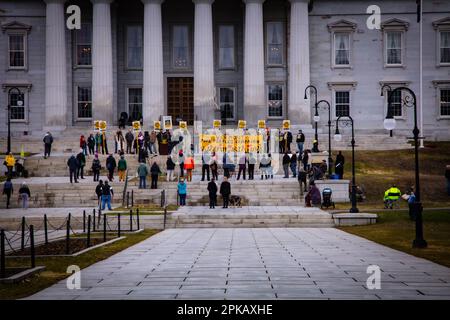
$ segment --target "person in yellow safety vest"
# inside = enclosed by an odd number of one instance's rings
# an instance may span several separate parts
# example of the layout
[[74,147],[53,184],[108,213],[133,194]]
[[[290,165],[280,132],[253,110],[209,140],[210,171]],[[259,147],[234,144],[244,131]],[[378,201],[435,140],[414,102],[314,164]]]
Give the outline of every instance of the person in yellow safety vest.
[[12,175],[13,169],[16,163],[16,161],[12,153],[10,152],[5,158],[4,165],[7,167],[8,171],[8,177],[11,178],[12,178]]
[[395,186],[397,185],[392,185],[392,187],[391,187],[385,191],[384,196],[385,209],[386,208],[394,209],[393,208],[393,203],[399,200],[399,199],[401,195],[401,191]]

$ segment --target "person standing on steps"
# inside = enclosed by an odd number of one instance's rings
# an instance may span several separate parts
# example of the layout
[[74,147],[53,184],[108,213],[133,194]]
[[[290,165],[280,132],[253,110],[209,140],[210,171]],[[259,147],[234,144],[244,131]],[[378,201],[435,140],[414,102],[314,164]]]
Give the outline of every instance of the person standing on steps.
[[80,147],[82,150],[84,154],[84,155],[88,155],[87,144],[87,142],[84,135],[81,135],[80,138]]
[[344,172],[344,168],[345,160],[344,156],[343,156],[341,151],[339,151],[337,157],[336,155],[335,168],[335,173],[341,181],[341,179],[343,179]]
[[51,133],[49,132],[47,132],[44,137],[43,139],[44,145],[44,157],[46,160],[49,156],[50,158],[52,144],[53,142],[53,138]]
[[91,133],[88,138],[87,140],[88,150],[90,155],[94,155],[95,153],[95,143],[96,145],[95,139],[92,133]]
[[211,168],[212,177],[213,179],[218,180],[218,165],[217,156],[215,152],[212,153],[211,161],[210,170]]
[[303,151],[305,140],[305,136],[302,131],[303,130],[299,130],[297,136],[296,135],[297,150],[300,155],[304,152]]
[[123,134],[121,130],[119,130],[116,132],[115,139],[115,153],[121,154],[124,153],[125,145],[125,140],[123,136]]
[[97,186],[96,187],[95,192],[97,196],[98,204],[98,206],[101,210],[101,199],[103,191],[102,192],[103,184],[103,180],[99,180],[99,182]]
[[120,156],[120,160],[118,162],[118,170],[119,182],[124,182],[126,177],[127,163],[123,154]]
[[180,198],[180,206],[184,206],[186,205],[187,189],[187,184],[185,183],[184,178],[180,178],[180,179],[177,186],[177,191]]
[[78,162],[78,165],[76,173],[77,177],[77,179],[84,179],[84,167],[86,163],[86,159],[83,148],[79,150],[81,151],[77,154],[76,158]]
[[6,209],[9,209],[10,204],[10,200],[11,196],[12,195],[14,190],[13,189],[13,185],[11,181],[11,177],[10,179],[9,176],[4,184],[3,189],[3,194],[6,195]]
[[28,209],[29,198],[31,197],[30,189],[29,188],[25,182],[23,182],[20,189],[19,190],[19,196],[22,200],[22,208],[24,209]]
[[91,169],[92,169],[93,175],[93,180],[94,182],[99,181],[99,177],[101,168],[101,163],[98,157],[98,155],[96,152],[95,154]]
[[195,167],[194,159],[192,155],[193,154],[189,154],[185,161],[184,166],[185,171],[186,169],[186,180],[189,182],[193,181],[192,180],[192,173]]
[[299,166],[298,176],[298,180],[300,189],[300,194],[302,197],[303,193],[303,192],[307,192],[307,173],[305,170],[303,166]]
[[229,181],[228,183],[228,178],[226,177],[224,177],[222,184],[221,182],[220,191],[221,196],[222,194],[223,202],[223,208],[228,208],[229,199],[231,192],[231,185]]
[[246,180],[246,174],[247,162],[248,162],[246,154],[244,153],[239,159],[239,164],[238,162],[239,167],[237,179],[238,181],[240,178],[242,172],[243,180]]
[[167,178],[166,176],[167,182],[173,181],[174,175],[175,164],[172,159],[170,155],[167,158],[166,164],[167,174]]
[[150,169],[151,177],[151,189],[157,189],[157,184],[159,176],[161,173],[160,167],[158,165],[156,161],[154,161]]
[[206,172],[207,180],[208,181],[210,181],[210,157],[208,153],[203,153],[202,158],[202,176],[201,181],[204,181],[205,179],[205,174]]
[[13,173],[13,169],[16,163],[16,160],[11,151],[6,156],[3,164],[7,167],[7,177],[11,178],[12,180]]
[[114,179],[114,172],[117,165],[116,161],[113,155],[114,154],[110,154],[107,159],[106,162],[106,167],[108,171],[108,178],[111,183]]
[[250,153],[248,160],[248,180],[254,180],[254,172],[255,166],[257,161],[255,156],[254,153]]
[[127,146],[126,152],[129,154],[130,154],[134,153],[132,151],[134,140],[134,136],[132,132],[132,129],[129,129],[125,136],[125,138]]
[[137,171],[139,178],[139,189],[146,189],[146,181],[148,173],[148,169],[146,163],[144,162],[140,162],[139,167],[138,165]]
[[215,207],[217,200],[217,193],[218,189],[216,184],[215,181],[214,176],[211,181],[208,183],[207,188],[209,195],[209,203],[210,209],[215,209]]
[[180,149],[178,155],[178,161],[180,169],[180,177],[184,177],[184,167],[185,157],[182,149]]
[[293,178],[296,178],[297,172],[297,156],[295,152],[294,152],[291,157],[290,160],[290,168],[292,172],[293,176]]
[[96,147],[95,151],[98,153],[102,152],[101,151],[102,140],[102,136],[98,131],[95,135],[95,141]]
[[108,210],[112,210],[111,205],[112,199],[114,195],[113,189],[108,183],[106,180],[102,188],[102,211],[105,210],[105,203],[108,207]]
[[284,173],[284,177],[282,178],[289,178],[289,168],[291,160],[291,159],[287,151],[286,151],[282,159],[282,164]]
[[70,181],[70,183],[74,183],[72,182],[78,183],[77,174],[77,172],[79,165],[78,161],[74,154],[72,154],[70,158],[69,158],[67,162],[67,166],[69,167]]

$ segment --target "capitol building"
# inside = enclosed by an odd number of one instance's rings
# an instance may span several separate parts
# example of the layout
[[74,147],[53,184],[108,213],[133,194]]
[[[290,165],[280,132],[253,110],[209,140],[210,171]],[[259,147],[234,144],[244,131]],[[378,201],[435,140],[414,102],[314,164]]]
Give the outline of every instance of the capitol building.
[[[284,119],[289,119],[292,126],[308,129],[314,127],[315,99],[330,102],[332,118],[350,115],[354,120],[357,133],[387,133],[382,125],[387,113],[387,95],[379,95],[383,86],[406,87],[416,92],[421,128],[428,139],[450,140],[450,0],[424,0],[419,23],[417,0],[393,0],[377,1],[355,0],[38,0],[0,0],[0,103],[4,111],[0,113],[1,132],[5,133],[8,114],[5,107],[9,104],[12,134],[40,134],[46,130],[58,131],[71,127],[92,127],[93,120],[105,120],[112,125],[117,125],[119,117],[125,112],[130,120],[142,120],[144,128],[151,128],[154,121],[166,115],[172,116],[175,126],[181,119],[192,125],[197,119],[210,126],[214,118],[234,127],[239,120],[246,120],[249,126],[255,126],[258,120],[265,120],[269,127],[279,127]],[[413,125],[413,110],[402,104],[403,98],[401,93],[392,96],[392,113],[397,121],[396,133],[410,136]],[[80,7],[80,29],[67,28],[72,12],[67,8],[74,5]],[[370,27],[371,14],[366,11],[370,5],[377,5],[381,11],[378,27]],[[319,127],[326,128],[329,112],[321,104]],[[305,88],[312,84],[317,90],[309,89],[305,100]]]

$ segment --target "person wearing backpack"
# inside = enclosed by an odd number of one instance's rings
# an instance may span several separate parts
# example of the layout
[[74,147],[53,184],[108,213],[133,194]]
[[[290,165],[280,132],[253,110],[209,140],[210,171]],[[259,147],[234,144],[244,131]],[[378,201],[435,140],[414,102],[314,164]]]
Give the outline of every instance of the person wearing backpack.
[[101,180],[99,180],[99,182],[97,186],[96,187],[95,192],[97,197],[98,203],[98,207],[101,208],[101,199],[102,195],[103,181]]
[[105,210],[105,203],[108,207],[108,210],[112,210],[111,208],[111,204],[112,198],[114,194],[113,189],[108,183],[106,180],[102,188],[102,210]]
[[3,194],[6,195],[7,199],[6,204],[6,209],[9,209],[10,204],[10,200],[11,196],[13,193],[13,185],[11,181],[11,177],[10,179],[9,176],[4,184],[3,189]]
[[101,164],[99,158],[98,160],[98,155],[96,152],[92,165],[91,170],[92,168],[93,174],[93,180],[94,182],[99,181],[99,177],[101,168]]
[[119,182],[124,182],[125,180],[126,173],[127,167],[127,163],[125,159],[124,155],[121,155],[118,164],[118,168]]

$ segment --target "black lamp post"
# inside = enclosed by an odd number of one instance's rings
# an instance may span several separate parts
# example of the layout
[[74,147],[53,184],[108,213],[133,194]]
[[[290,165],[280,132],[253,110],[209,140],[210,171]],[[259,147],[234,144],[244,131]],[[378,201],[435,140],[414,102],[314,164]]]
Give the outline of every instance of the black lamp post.
[[[325,100],[320,100],[317,104],[318,108],[321,103],[325,103],[327,105],[328,113],[328,143],[329,141],[328,150],[328,173],[330,177],[332,175],[331,162],[332,164],[331,145],[331,106],[329,102]],[[316,116],[318,117],[317,119],[319,122],[319,115]]]
[[9,154],[11,151],[11,132],[10,128],[11,124],[11,108],[10,99],[11,95],[10,95],[12,90],[16,90],[18,94],[18,98],[17,103],[18,106],[22,106],[24,101],[20,100],[22,97],[22,93],[19,88],[15,87],[11,87],[8,91],[8,103],[7,107],[8,127],[7,146],[7,153],[5,154]]
[[306,101],[307,97],[307,90],[309,89],[313,89],[314,93],[315,100],[314,104],[315,112],[314,119],[313,117],[315,124],[315,139],[317,143],[317,148],[318,146],[318,122],[320,118],[319,117],[318,110],[317,93],[317,89],[316,87],[312,85],[308,85],[305,89],[304,98]]
[[388,130],[393,130],[396,123],[391,111],[393,94],[405,92],[406,94],[402,99],[402,106],[413,107],[414,113],[414,123],[413,134],[415,154],[415,201],[412,206],[412,212],[415,218],[415,227],[416,237],[413,243],[413,247],[418,248],[427,248],[427,243],[423,236],[423,226],[422,215],[423,207],[421,201],[421,199],[419,169],[419,140],[423,138],[419,137],[420,132],[417,123],[417,99],[415,93],[410,89],[406,87],[398,87],[393,90],[389,85],[383,85],[381,92],[382,97],[384,93],[384,88],[387,88],[388,96],[388,110],[386,119],[384,121],[384,127]]
[[[347,126],[351,125],[352,131],[352,138],[351,142],[352,150],[352,175],[351,198],[351,202],[352,206],[349,213],[357,213],[360,211],[357,207],[356,194],[355,161],[355,149],[354,126],[354,122],[352,117],[348,115],[349,116],[339,116],[336,120],[336,129],[334,139],[338,142],[342,140],[342,136],[339,131],[339,122],[341,121],[343,125]],[[343,118],[348,118],[346,119],[340,120]]]

